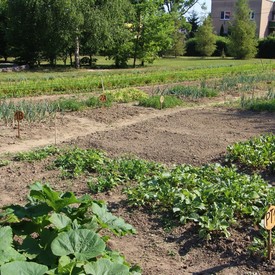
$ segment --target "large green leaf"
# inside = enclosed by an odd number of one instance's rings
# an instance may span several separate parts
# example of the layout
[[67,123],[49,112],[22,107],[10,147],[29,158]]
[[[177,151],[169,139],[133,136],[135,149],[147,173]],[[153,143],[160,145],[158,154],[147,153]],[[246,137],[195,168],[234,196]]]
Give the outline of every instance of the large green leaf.
[[10,247],[13,241],[13,237],[12,228],[8,226],[4,227],[0,227],[0,249],[4,250],[9,247]]
[[47,266],[41,265],[33,262],[15,261],[14,262],[8,263],[1,266],[1,275],[10,275],[14,274],[27,275],[44,275],[47,271],[48,270]]
[[131,274],[128,267],[127,266],[122,264],[114,263],[107,259],[99,259],[99,260],[93,263],[89,263],[84,266],[84,267],[86,274],[99,275],[127,275]]
[[60,192],[55,191],[52,189],[47,185],[42,185],[39,183],[35,183],[35,184],[31,186],[30,197],[37,200],[41,202],[45,202],[48,206],[52,207],[56,212],[59,212],[64,207],[74,203],[79,203],[78,199],[75,196],[72,192],[67,192],[63,194]]
[[92,207],[93,213],[97,216],[99,224],[102,226],[100,227],[106,228],[112,231],[114,234],[119,235],[124,235],[128,233],[136,233],[135,229],[129,224],[127,223],[121,218],[115,216],[111,213],[108,210],[105,204],[100,205],[96,203],[93,203]]
[[5,227],[0,227],[0,266],[8,262],[18,260],[25,260],[25,257],[19,253],[12,247],[13,239],[13,235],[11,227],[7,226]]
[[53,213],[49,219],[50,222],[59,230],[61,230],[65,228],[72,223],[71,219],[64,214]]
[[6,263],[13,261],[24,261],[25,259],[25,257],[21,254],[17,252],[14,248],[10,247],[9,247],[4,250],[0,249],[0,266]]
[[51,245],[52,252],[58,256],[73,255],[80,261],[84,260],[88,260],[92,258],[96,257],[100,255],[104,252],[106,246],[104,241],[94,232],[90,230],[86,229],[78,229],[76,230],[71,230],[67,232],[60,233],[53,241]]

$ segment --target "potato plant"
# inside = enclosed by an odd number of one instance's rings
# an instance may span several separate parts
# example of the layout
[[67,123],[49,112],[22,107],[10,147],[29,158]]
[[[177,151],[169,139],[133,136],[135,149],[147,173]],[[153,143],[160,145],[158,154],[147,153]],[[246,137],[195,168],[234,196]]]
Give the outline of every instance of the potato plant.
[[241,142],[231,145],[227,147],[227,153],[226,158],[228,162],[234,162],[244,167],[247,167],[251,169],[258,170],[268,170],[272,173],[275,173],[275,135],[269,134],[264,135],[257,137],[255,137],[247,141]]

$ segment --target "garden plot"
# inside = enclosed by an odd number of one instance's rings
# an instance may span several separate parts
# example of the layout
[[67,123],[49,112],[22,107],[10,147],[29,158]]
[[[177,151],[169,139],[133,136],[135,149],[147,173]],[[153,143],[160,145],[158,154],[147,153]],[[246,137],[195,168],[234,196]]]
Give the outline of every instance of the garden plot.
[[[10,152],[14,153],[56,143],[54,138],[62,146],[70,146],[84,148],[94,148],[103,150],[111,157],[126,155],[135,155],[141,158],[170,165],[175,164],[192,164],[196,166],[203,164],[219,161],[224,154],[228,145],[265,133],[275,133],[275,118],[273,113],[255,113],[248,111],[239,111],[234,109],[217,107],[178,108],[162,110],[141,107],[130,104],[116,104],[108,108],[90,109],[80,112],[58,114],[56,121],[52,118],[35,124],[21,123],[21,139],[16,138],[17,131],[16,127],[0,125],[0,150],[1,154]],[[137,235],[115,238],[109,243],[113,248],[123,253],[129,262],[140,265],[143,270],[143,274],[163,274],[168,275],[200,273],[207,274],[213,273],[226,274],[246,274],[250,272],[260,272],[260,274],[269,274],[274,271],[273,265],[265,265],[258,259],[250,258],[247,247],[251,241],[253,229],[252,225],[244,223],[243,229],[233,228],[229,239],[221,238],[217,239],[213,242],[206,243],[200,239],[195,232],[196,228],[188,225],[172,227],[164,224],[157,214],[141,211],[141,209],[129,209],[126,200],[126,195],[121,193],[121,187],[94,196],[106,200],[112,212],[122,217],[137,229]],[[46,169],[51,163],[53,156],[45,160],[32,162],[13,162],[0,168],[0,183],[1,205],[12,203],[24,203],[24,197],[28,192],[27,186],[36,181],[48,182],[57,190],[71,190],[80,195],[90,192],[84,175],[74,179],[61,179],[59,171]]]

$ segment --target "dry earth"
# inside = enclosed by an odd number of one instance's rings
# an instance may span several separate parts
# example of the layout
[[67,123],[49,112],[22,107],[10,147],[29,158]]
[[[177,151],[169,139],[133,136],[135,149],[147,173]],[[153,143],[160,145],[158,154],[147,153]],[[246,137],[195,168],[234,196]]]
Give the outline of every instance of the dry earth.
[[[6,126],[0,120],[0,152],[2,158],[9,157],[5,153],[14,153],[50,144],[73,145],[85,148],[90,147],[104,149],[111,157],[123,154],[132,154],[143,158],[168,164],[185,163],[196,165],[219,161],[224,154],[228,145],[267,132],[275,133],[275,118],[274,114],[241,111],[224,107],[202,106],[194,108],[179,108],[164,110],[157,110],[126,104],[119,104],[109,108],[95,109],[72,113],[59,114],[57,118],[40,123],[29,125],[23,121],[21,128],[21,138],[16,138],[17,132],[16,127]],[[197,237],[197,228],[188,225],[184,226],[178,226],[169,230],[164,228],[159,217],[141,210],[129,209],[125,197],[119,188],[105,194],[101,194],[96,197],[105,199],[108,203],[110,210],[135,226],[138,232],[136,236],[128,236],[121,238],[114,238],[111,243],[112,248],[123,252],[127,260],[141,266],[145,275],[212,274],[275,274],[275,268],[274,263],[267,264],[260,259],[250,256],[247,249],[255,230],[251,225],[244,223],[241,229],[237,227],[231,230],[232,236],[228,239],[221,238],[207,244]],[[51,162],[51,159],[33,163],[11,162],[8,166],[0,167],[0,190],[1,198],[0,205],[5,205],[11,203],[23,203],[28,190],[27,186],[35,181],[50,182],[54,188],[65,190],[71,189],[79,195],[89,192],[84,176],[72,181],[61,179],[58,171],[48,171],[45,167]]]

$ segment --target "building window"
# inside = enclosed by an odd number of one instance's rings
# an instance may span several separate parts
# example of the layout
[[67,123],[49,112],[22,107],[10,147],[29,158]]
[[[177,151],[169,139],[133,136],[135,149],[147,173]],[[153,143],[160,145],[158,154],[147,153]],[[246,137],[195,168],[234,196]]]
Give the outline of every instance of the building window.
[[221,15],[220,19],[223,20],[230,20],[230,18],[231,12],[227,11],[221,11]]
[[252,11],[250,13],[249,11],[250,20],[254,20],[255,18],[255,13],[256,12]]

